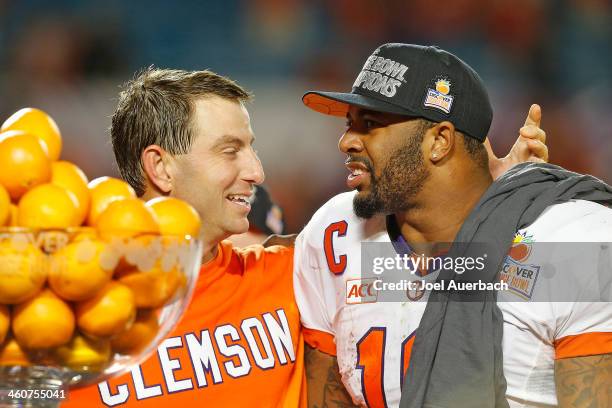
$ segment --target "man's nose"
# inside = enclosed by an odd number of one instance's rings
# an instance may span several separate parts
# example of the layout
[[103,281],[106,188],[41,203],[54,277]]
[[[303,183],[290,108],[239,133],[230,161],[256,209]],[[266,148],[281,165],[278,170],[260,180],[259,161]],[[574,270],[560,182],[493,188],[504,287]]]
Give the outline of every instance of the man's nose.
[[249,156],[249,161],[245,168],[243,175],[243,179],[253,184],[261,184],[265,180],[265,176],[261,162],[257,154],[253,151]]
[[360,152],[363,150],[363,145],[361,139],[360,134],[349,128],[341,137],[339,141],[338,146],[340,151],[346,154]]

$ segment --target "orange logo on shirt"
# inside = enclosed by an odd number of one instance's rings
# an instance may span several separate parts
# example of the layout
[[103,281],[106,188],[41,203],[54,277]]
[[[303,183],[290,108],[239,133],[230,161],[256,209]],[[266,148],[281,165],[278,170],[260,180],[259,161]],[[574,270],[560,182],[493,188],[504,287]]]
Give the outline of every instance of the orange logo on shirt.
[[510,250],[508,255],[513,259],[518,262],[523,262],[530,256],[532,248],[533,241],[533,235],[530,235],[525,232],[520,233],[516,233]]

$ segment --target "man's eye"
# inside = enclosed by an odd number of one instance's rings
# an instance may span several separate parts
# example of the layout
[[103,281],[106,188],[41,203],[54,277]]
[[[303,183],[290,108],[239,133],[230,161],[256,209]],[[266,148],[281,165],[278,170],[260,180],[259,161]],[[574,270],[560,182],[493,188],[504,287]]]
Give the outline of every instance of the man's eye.
[[364,119],[364,124],[366,127],[367,128],[374,128],[379,126],[378,122],[374,122],[376,121],[366,119],[365,121]]
[[234,148],[227,148],[222,151],[222,153],[232,155],[237,153],[238,151],[238,149]]

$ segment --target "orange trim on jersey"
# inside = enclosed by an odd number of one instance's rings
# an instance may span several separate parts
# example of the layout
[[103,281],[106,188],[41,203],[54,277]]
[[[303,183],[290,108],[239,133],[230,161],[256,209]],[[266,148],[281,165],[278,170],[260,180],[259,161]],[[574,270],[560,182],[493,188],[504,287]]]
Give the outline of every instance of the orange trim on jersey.
[[303,327],[302,329],[304,337],[304,341],[310,346],[320,351],[333,356],[337,356],[336,347],[334,337],[332,334],[314,329]]
[[603,354],[612,353],[612,332],[593,332],[567,336],[555,341],[554,343],[555,351],[555,359],[559,359]]

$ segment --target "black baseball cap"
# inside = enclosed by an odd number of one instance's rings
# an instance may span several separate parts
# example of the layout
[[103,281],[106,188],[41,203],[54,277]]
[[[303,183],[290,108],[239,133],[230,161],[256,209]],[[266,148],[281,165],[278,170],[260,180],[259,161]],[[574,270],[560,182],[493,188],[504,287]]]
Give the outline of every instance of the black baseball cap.
[[305,105],[314,110],[324,114],[346,117],[350,105],[356,106],[370,110],[424,118],[434,122],[451,121],[458,130],[482,142],[485,140],[491,124],[493,112],[487,91],[481,78],[469,65],[451,53],[434,46],[425,46],[410,44],[390,43],[379,46],[367,60],[356,80],[350,93],[315,91],[309,91],[302,98]]

